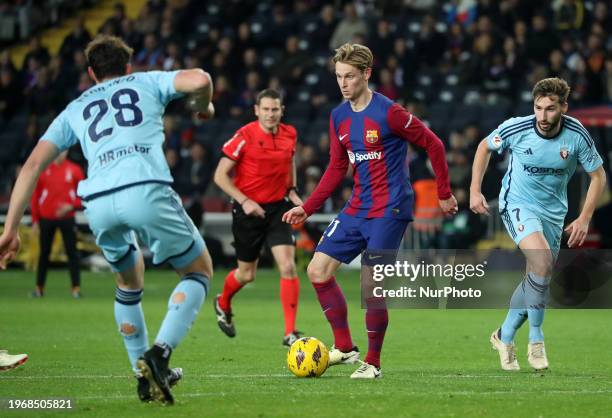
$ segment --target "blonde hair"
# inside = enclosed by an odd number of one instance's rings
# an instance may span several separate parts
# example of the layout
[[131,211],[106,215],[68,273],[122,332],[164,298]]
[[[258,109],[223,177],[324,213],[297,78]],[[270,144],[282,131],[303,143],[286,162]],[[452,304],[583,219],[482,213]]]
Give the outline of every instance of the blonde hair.
[[549,78],[543,79],[537,82],[534,87],[532,93],[533,99],[535,100],[541,97],[545,97],[554,95],[558,96],[560,105],[567,103],[568,97],[571,89],[568,84],[563,78],[554,78]]
[[372,68],[373,62],[373,55],[370,49],[364,45],[358,44],[345,43],[335,50],[335,54],[332,61],[335,63],[341,62],[342,63],[351,65],[357,68],[363,73],[368,68]]

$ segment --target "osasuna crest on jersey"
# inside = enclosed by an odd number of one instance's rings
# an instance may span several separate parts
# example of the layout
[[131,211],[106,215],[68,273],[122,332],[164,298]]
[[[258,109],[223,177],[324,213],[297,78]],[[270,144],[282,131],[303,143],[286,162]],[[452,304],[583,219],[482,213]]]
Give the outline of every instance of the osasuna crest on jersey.
[[565,160],[567,159],[569,155],[569,151],[568,148],[564,147],[563,146],[560,150],[560,154],[561,158]]

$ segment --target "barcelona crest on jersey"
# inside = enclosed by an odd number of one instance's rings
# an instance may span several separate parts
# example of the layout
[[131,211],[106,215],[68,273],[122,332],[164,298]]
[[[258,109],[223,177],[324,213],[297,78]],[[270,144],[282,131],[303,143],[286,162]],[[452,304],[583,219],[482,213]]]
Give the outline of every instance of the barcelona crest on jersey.
[[377,142],[379,138],[378,137],[378,131],[376,130],[367,130],[366,135],[366,141],[371,144],[373,144]]

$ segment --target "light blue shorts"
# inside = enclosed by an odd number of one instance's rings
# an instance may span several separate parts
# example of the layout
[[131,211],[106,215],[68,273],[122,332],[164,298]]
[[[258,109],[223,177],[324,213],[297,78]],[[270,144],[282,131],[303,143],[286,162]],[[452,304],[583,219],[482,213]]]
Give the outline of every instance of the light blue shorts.
[[499,213],[510,236],[514,241],[518,245],[522,239],[535,232],[542,232],[553,254],[554,259],[558,255],[563,229],[562,224],[553,223],[544,219],[535,212],[523,206],[513,205],[509,203],[507,209]]
[[107,194],[85,202],[85,214],[96,238],[96,242],[114,271],[121,272],[133,267],[137,259],[137,236],[143,244],[147,246],[153,254],[153,264],[161,264],[168,262],[175,268],[182,268],[188,265],[200,255],[205,247],[204,240],[183,208],[180,198],[168,184],[148,183],[130,187]]

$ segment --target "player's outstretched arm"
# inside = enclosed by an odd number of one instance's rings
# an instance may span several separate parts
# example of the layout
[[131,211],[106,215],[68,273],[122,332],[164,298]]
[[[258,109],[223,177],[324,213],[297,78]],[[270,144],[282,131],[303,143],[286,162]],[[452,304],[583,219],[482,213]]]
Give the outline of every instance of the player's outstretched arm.
[[26,207],[30,199],[40,175],[45,168],[59,155],[59,151],[56,145],[48,141],[39,141],[21,170],[14,187],[11,197],[3,233],[0,237],[0,268],[5,269],[7,264],[15,257],[19,249],[20,241],[19,243],[18,229]]
[[296,224],[304,222],[308,217],[308,215],[302,206],[297,206],[284,213],[282,217],[282,221],[291,224]]
[[209,74],[201,69],[190,69],[179,71],[174,80],[175,89],[179,92],[189,94],[188,103],[190,108],[202,118],[206,119],[214,117],[214,107],[212,103],[213,85],[212,80]]
[[596,206],[604,190],[606,182],[606,176],[605,171],[601,165],[594,171],[589,173],[590,179],[590,183],[582,210],[578,218],[571,223],[565,230],[570,235],[568,239],[568,247],[572,248],[582,246],[586,238],[588,231],[588,227]]
[[470,189],[470,208],[474,213],[490,215],[489,208],[486,199],[481,192],[481,186],[483,178],[490,160],[490,156],[491,152],[488,148],[486,139],[483,139],[478,146],[474,159],[472,169],[472,177]]

